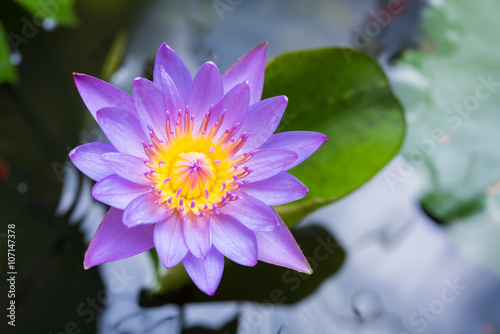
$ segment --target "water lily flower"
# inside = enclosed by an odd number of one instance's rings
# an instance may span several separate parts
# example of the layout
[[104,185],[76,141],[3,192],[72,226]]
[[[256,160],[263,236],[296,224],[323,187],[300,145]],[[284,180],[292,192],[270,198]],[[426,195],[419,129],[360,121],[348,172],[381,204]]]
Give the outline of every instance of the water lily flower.
[[203,64],[193,79],[182,59],[166,44],[161,45],[155,60],[153,82],[143,78],[136,78],[133,83],[133,97],[113,86],[96,78],[79,73],[73,74],[81,98],[111,143],[92,142],[76,147],[69,155],[75,166],[97,182],[91,192],[95,199],[110,206],[89,247],[84,260],[85,268],[129,257],[155,247],[161,262],[166,268],[172,268],[181,262],[196,285],[207,294],[214,295],[222,276],[225,257],[243,266],[254,266],[258,260],[311,274],[311,268],[287,227],[271,207],[303,198],[308,190],[298,179],[286,172],[303,161],[319,148],[327,139],[322,133],[300,131],[274,134],[289,101],[284,95],[261,100],[263,87],[267,42],[253,48],[221,76],[213,61]]

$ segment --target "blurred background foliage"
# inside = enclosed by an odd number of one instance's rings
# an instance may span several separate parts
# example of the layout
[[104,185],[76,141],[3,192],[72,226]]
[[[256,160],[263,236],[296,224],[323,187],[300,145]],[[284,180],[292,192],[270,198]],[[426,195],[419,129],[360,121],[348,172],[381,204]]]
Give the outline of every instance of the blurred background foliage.
[[[497,146],[491,144],[499,141],[498,130],[500,96],[494,92],[500,90],[500,73],[498,63],[499,44],[494,42],[497,33],[491,27],[496,19],[491,10],[499,5],[496,1],[488,1],[479,6],[466,1],[457,1],[447,6],[431,6],[424,18],[423,25],[426,35],[420,50],[405,53],[397,66],[413,70],[415,75],[422,80],[422,85],[396,85],[396,89],[401,97],[411,121],[407,143],[404,154],[413,169],[425,166],[429,176],[429,187],[423,201],[424,206],[439,222],[450,223],[460,218],[477,213],[484,208],[488,188],[500,181],[500,154]],[[425,156],[421,161],[411,156],[420,150]],[[432,135],[438,129],[439,136]]]
[[[75,309],[79,303],[103,288],[98,272],[82,270],[83,255],[87,247],[77,226],[68,224],[70,213],[59,217],[54,216],[61,192],[68,152],[79,143],[99,140],[103,136],[95,131],[73,82],[72,72],[82,72],[97,76],[108,73],[102,70],[104,63],[116,66],[115,61],[108,56],[118,42],[112,42],[124,38],[121,31],[130,26],[135,14],[145,4],[137,1],[8,1],[0,2],[0,20],[4,30],[0,40],[0,81],[5,82],[0,87],[1,114],[0,131],[0,163],[3,169],[0,189],[2,225],[16,223],[18,309],[18,319],[31,319],[18,322],[18,332],[49,332],[57,328],[63,328],[69,319],[76,318]],[[39,4],[56,4],[51,9],[55,15],[44,15],[44,19],[52,19],[55,27],[38,25],[34,13],[47,13]],[[82,332],[95,332],[95,321],[80,324]],[[2,297],[6,295],[6,285],[2,284],[0,290]],[[6,243],[1,242],[2,254],[6,254]],[[23,59],[19,66],[14,66],[17,62],[19,57]],[[47,309],[48,304],[51,312],[40,311]]]
[[500,51],[496,29],[491,29],[497,22],[495,13],[500,9],[499,1],[487,0],[479,5],[463,0],[444,3],[437,2],[427,8],[422,22],[423,32],[420,49],[405,52],[397,64],[396,80],[394,87],[404,106],[409,125],[407,138],[402,152],[410,174],[424,174],[421,199],[424,210],[437,222],[448,226],[451,237],[462,251],[479,263],[500,274],[499,247],[500,225],[492,223],[498,220],[500,204],[500,152],[498,144],[500,140],[500,69],[498,62]]

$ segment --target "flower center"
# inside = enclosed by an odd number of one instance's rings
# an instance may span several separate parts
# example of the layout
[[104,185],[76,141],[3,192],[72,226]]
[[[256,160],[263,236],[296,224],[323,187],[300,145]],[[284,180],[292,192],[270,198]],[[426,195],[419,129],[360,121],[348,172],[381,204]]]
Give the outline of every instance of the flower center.
[[150,130],[151,144],[144,144],[144,149],[149,159],[145,159],[145,163],[149,170],[143,174],[155,183],[149,191],[154,194],[154,203],[163,206],[165,211],[176,210],[184,216],[190,212],[202,216],[206,213],[218,213],[217,209],[239,198],[233,192],[243,183],[242,179],[252,171],[242,165],[252,158],[253,153],[243,153],[237,157],[233,157],[245,143],[247,135],[243,134],[236,140],[232,138],[239,124],[227,129],[222,134],[217,135],[224,119],[224,111],[209,131],[207,129],[211,116],[211,111],[207,112],[197,133],[193,134],[194,117],[190,116],[187,107],[183,116],[180,111],[174,122],[168,111],[166,126],[167,142],[160,140],[152,130]]
[[172,179],[171,182],[174,189],[182,189],[180,195],[188,199],[193,199],[200,198],[204,193],[204,189],[211,189],[214,184],[217,180],[216,175],[217,171],[212,160],[203,153],[195,152],[190,152],[188,153],[181,153],[179,157],[172,163],[170,174]]

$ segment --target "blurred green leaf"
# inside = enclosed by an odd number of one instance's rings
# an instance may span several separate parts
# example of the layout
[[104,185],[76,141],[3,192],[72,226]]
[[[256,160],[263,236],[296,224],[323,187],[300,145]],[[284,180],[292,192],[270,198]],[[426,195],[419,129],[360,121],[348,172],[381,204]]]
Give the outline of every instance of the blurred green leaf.
[[214,296],[208,296],[202,292],[194,285],[182,266],[178,266],[168,271],[166,275],[161,278],[162,289],[148,292],[143,291],[140,302],[141,306],[151,306],[169,303],[178,303],[239,300],[243,300],[275,304],[293,304],[309,295],[317,289],[324,280],[334,274],[341,266],[345,258],[345,253],[331,234],[319,226],[310,226],[293,230],[291,231],[300,246],[314,271],[312,275],[303,274],[293,270],[260,262],[254,267],[246,267],[227,261],[222,279],[218,289]]
[[101,79],[105,81],[110,81],[111,76],[117,71],[121,64],[123,59],[127,40],[127,35],[123,32],[119,32],[114,39],[107,56],[101,71]]
[[463,217],[471,216],[484,210],[486,193],[482,192],[475,194],[471,194],[470,197],[463,198],[458,194],[454,192],[449,192],[443,189],[439,189],[428,193],[421,200],[423,208],[428,215],[438,223],[445,224]]
[[18,76],[15,67],[11,64],[10,59],[11,50],[10,49],[5,30],[1,22],[0,23],[0,83],[7,82],[14,83],[18,81]]
[[26,0],[13,0],[17,3],[33,14],[39,16],[43,18],[51,18],[56,21],[57,25],[66,26],[74,26],[78,22],[77,17],[74,10],[74,6],[75,0],[54,1]]
[[280,212],[286,211],[289,215],[283,218],[290,226],[310,211],[303,208],[304,203],[324,200],[316,208],[341,198],[362,185],[370,179],[396,155],[405,136],[405,120],[401,105],[394,96],[384,72],[371,57],[359,51],[345,48],[327,48],[313,50],[292,52],[277,57],[267,65],[263,98],[279,95],[287,95],[290,101],[278,131],[314,131],[326,134],[329,139],[319,150],[303,163],[292,169],[291,173],[300,179],[309,189],[309,193],[303,200],[276,209]]

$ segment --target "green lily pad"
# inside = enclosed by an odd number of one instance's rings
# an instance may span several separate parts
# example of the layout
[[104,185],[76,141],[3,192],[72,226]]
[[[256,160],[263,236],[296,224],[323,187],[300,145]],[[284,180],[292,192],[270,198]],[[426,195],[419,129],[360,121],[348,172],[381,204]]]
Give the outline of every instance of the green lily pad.
[[292,52],[276,57],[267,65],[264,86],[263,98],[279,95],[286,95],[289,99],[288,107],[277,131],[314,131],[326,134],[329,139],[320,149],[304,162],[290,171],[309,188],[309,193],[304,199],[276,210],[290,212],[296,210],[292,220],[285,218],[285,222],[290,226],[301,218],[300,212],[309,213],[301,205],[305,202],[322,202],[327,204],[348,194],[369,180],[397,154],[405,136],[405,120],[402,107],[394,95],[385,74],[373,58],[360,51],[344,48],[326,48],[322,49]]
[[275,210],[289,228],[295,226],[302,218],[320,208],[324,206],[334,202],[336,199],[327,200],[319,198],[312,198],[295,203],[274,207]]

